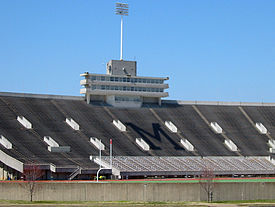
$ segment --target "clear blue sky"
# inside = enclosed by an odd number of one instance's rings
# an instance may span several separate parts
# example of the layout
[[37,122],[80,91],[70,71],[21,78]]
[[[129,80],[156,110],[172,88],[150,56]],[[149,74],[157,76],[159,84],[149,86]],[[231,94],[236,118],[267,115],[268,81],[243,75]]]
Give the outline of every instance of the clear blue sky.
[[[168,91],[171,96],[167,99],[218,101],[240,101],[275,102],[275,0],[176,0],[172,1],[148,0],[121,1],[130,4],[129,16],[124,19],[124,59],[138,61],[138,75],[145,76],[170,77]],[[120,17],[114,14],[115,0],[0,0],[0,91],[9,92],[21,92],[45,94],[79,95],[80,85],[80,73],[87,71],[93,73],[105,73],[105,63],[111,59],[119,59],[120,41]]]

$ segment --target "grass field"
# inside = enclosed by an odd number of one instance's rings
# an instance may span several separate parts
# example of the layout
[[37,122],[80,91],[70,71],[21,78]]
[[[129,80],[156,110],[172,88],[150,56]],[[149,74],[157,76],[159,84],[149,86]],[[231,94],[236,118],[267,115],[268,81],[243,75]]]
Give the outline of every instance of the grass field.
[[[93,201],[85,202],[78,201],[74,202],[69,202],[47,201],[37,201],[33,202],[23,201],[18,201],[0,200],[0,207],[8,206],[11,207],[23,206],[26,207],[36,207],[40,206],[47,207],[54,207],[52,206],[63,207],[67,206],[74,207],[84,207],[88,206],[95,207],[103,207],[101,206],[110,207],[115,207],[119,206],[126,207],[152,207],[150,206],[159,207],[165,207],[163,206],[172,207],[176,207],[183,206],[185,207],[192,206],[196,207],[201,206],[201,207],[206,206],[228,207],[251,206],[270,206],[268,207],[275,206],[275,200],[266,200],[244,201],[227,201],[211,203],[201,202],[128,202],[124,201],[116,202],[91,202]],[[199,179],[190,178],[186,179],[147,179],[125,180],[104,180],[98,182],[102,183],[198,183]],[[258,182],[262,183],[269,182],[275,182],[275,177],[264,177],[260,178],[259,177],[255,178],[215,178],[215,182],[225,183],[226,182]],[[42,182],[68,183],[73,182],[82,183],[93,183],[97,181],[89,181],[85,180],[81,181],[37,181]],[[1,182],[25,182],[23,181],[0,181]]]
[[[119,180],[99,180],[99,182],[104,183],[198,183],[200,179],[194,178],[178,178],[176,179],[139,179]],[[252,177],[250,178],[216,178],[215,177],[214,182],[224,183],[229,182],[275,182],[275,177],[261,177],[263,178],[257,177]],[[82,183],[80,182],[87,183],[93,183],[97,181],[91,180],[76,180],[72,181],[64,180],[48,180],[46,181],[36,181],[39,182],[67,182],[77,182]],[[0,181],[1,182],[25,182],[23,181]]]
[[[199,181],[199,179],[194,178],[190,178],[188,179],[145,179],[127,180],[109,180],[99,181],[101,182],[120,183],[198,183]],[[226,183],[224,182],[275,182],[275,177],[265,177],[261,178],[257,177],[253,178],[216,178],[215,177],[214,182]]]

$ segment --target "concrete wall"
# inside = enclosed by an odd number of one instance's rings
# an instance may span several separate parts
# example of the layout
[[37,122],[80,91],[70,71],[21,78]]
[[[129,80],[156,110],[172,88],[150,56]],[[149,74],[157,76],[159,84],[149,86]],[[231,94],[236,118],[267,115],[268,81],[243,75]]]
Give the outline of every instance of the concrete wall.
[[[206,195],[198,183],[194,184],[190,183],[129,183],[94,183],[84,182],[80,183],[76,182],[41,182],[37,184],[34,200],[44,200],[67,201],[201,201],[206,200]],[[213,201],[224,200],[244,200],[267,199],[275,199],[275,183],[220,183],[215,186],[213,197]],[[29,198],[28,192],[24,187],[25,183],[15,182],[0,182],[0,199],[17,200],[28,200]]]
[[260,199],[258,200],[267,199],[275,199],[275,193],[274,195],[275,189],[275,183],[268,182],[264,183],[265,182],[261,183],[226,183],[220,184],[215,186],[213,198],[213,200],[255,200]]
[[50,99],[54,99],[71,100],[80,100],[78,101],[84,100],[84,97],[78,96],[73,96],[57,95],[41,94],[22,93],[3,92],[0,92],[0,96],[5,96],[16,97],[29,98],[33,98]]
[[205,105],[222,106],[275,106],[275,103],[271,103],[257,102],[232,102],[214,101],[191,101],[173,100],[162,100],[163,104],[171,104],[188,105]]

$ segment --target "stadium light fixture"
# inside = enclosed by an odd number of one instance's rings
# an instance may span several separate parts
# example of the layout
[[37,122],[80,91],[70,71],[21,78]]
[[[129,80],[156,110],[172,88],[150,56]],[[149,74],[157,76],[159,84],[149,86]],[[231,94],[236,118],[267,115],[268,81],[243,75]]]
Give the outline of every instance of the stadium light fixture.
[[120,48],[121,46],[120,51],[120,60],[123,60],[123,16],[128,16],[128,11],[129,7],[128,4],[124,3],[116,3],[116,14],[121,16],[121,43]]

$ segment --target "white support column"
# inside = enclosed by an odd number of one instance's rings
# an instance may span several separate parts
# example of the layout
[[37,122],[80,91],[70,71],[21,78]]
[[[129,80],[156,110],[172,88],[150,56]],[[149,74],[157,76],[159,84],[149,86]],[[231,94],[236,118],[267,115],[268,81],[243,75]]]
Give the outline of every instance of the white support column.
[[161,103],[161,98],[158,98],[158,105],[161,106],[162,102]]
[[90,104],[90,94],[88,92],[86,95],[86,100],[87,104]]
[[4,164],[3,171],[3,179],[6,180],[7,180],[8,176],[7,166],[5,165]]
[[4,178],[4,170],[1,166],[0,171],[0,179],[3,180]]

